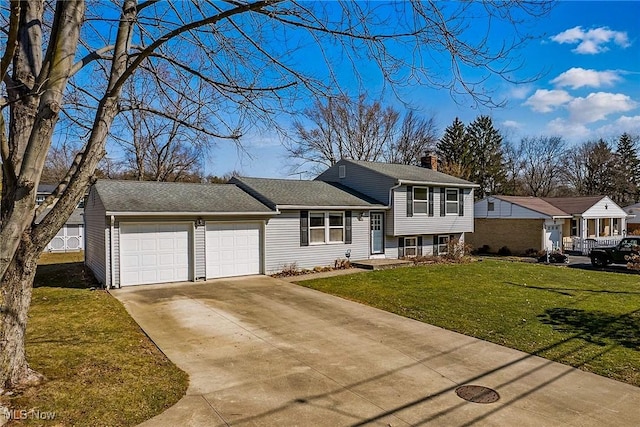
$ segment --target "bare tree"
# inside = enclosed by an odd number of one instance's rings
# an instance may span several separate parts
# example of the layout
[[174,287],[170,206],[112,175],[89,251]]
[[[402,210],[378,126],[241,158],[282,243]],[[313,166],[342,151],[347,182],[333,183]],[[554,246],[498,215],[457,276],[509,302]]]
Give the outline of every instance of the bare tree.
[[[168,98],[163,81],[180,81],[183,88],[200,81],[207,89],[214,130],[220,137],[232,137],[239,121],[246,127],[262,123],[274,124],[280,113],[294,110],[296,101],[334,93],[341,87],[332,64],[337,57],[347,58],[350,64],[341,69],[357,77],[365,65],[375,65],[391,86],[418,85],[446,88],[454,94],[469,94],[479,103],[491,104],[493,100],[463,74],[468,70],[510,79],[513,69],[514,50],[525,40],[519,31],[523,16],[535,17],[548,11],[549,3],[523,1],[483,3],[395,2],[390,4],[350,2],[285,2],[277,0],[211,2],[172,2],[123,0],[110,2],[13,0],[0,6],[2,57],[0,61],[1,88],[0,147],[3,175],[0,236],[0,384],[6,388],[39,380],[39,376],[29,368],[25,357],[24,340],[34,275],[39,254],[67,219],[91,183],[99,161],[105,154],[108,135],[119,113],[124,86],[145,71],[158,78],[156,98]],[[42,177],[45,160],[62,119],[83,145],[50,199],[38,207],[35,203],[36,189]],[[504,32],[500,32],[496,50],[489,41],[495,20],[515,26],[515,38],[503,42]],[[472,37],[467,34],[471,24],[479,25],[478,14],[482,14],[486,37]],[[420,64],[430,64],[434,55],[439,62],[452,65],[447,71]],[[35,220],[51,203],[54,197],[59,200],[37,225]],[[310,51],[319,61],[300,61]]]
[[570,149],[565,152],[562,161],[563,178],[574,195],[584,196],[593,195],[610,195],[615,190],[614,186],[617,167],[615,154],[604,140],[586,142]]
[[365,95],[360,95],[356,100],[345,96],[330,98],[325,102],[316,101],[313,107],[305,110],[304,115],[307,121],[294,121],[295,134],[293,141],[287,146],[291,158],[311,164],[314,171],[333,165],[342,158],[372,161],[381,161],[408,164],[417,164],[425,153],[433,149],[437,138],[434,118],[420,118],[411,110],[402,119],[400,112],[391,107],[384,107],[381,101],[368,102]]
[[520,183],[520,187],[523,195],[538,197],[546,197],[551,196],[554,190],[558,187],[562,172],[562,158],[565,148],[565,144],[561,137],[550,137],[542,136],[540,137],[526,137],[521,140],[517,151],[518,155],[515,160],[515,166],[519,171],[518,176]]

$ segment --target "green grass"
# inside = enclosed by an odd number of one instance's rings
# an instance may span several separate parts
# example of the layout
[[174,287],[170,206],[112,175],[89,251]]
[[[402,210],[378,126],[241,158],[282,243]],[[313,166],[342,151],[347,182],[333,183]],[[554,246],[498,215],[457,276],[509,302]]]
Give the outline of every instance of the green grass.
[[[76,259],[79,255],[60,254],[58,260],[65,263],[41,265],[38,271],[29,318],[26,348],[30,366],[47,377],[47,381],[39,387],[28,389],[10,399],[10,406],[15,409],[36,409],[42,412],[55,412],[55,421],[41,421],[41,425],[90,426],[132,426],[152,417],[171,406],[183,396],[188,384],[188,377],[164,356],[140,329],[117,300],[104,291],[86,289],[96,284]],[[37,421],[31,420],[27,424],[38,425]],[[47,263],[46,256],[40,263]]]
[[636,274],[613,273],[522,263],[486,260],[469,264],[437,265],[394,269],[303,281],[299,284],[448,329],[537,355],[640,387],[640,277]]

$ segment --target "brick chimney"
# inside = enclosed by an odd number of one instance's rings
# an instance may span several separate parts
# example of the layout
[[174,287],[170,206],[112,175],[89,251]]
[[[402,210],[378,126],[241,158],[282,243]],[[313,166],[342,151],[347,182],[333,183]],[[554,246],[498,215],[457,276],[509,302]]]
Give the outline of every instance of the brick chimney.
[[425,156],[420,158],[421,167],[427,168],[432,170],[437,171],[438,167],[438,158],[436,154],[432,152],[430,153],[429,153]]

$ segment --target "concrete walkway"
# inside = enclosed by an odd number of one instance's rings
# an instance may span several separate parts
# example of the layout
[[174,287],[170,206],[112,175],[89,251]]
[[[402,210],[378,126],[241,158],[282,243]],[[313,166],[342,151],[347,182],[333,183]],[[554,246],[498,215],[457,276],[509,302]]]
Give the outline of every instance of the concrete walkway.
[[[296,426],[426,425],[445,426],[640,426],[640,389],[526,354],[361,305],[269,277],[253,277],[192,283],[131,287],[112,292],[169,358],[190,374],[190,385],[186,396],[174,406],[143,426]],[[501,397],[497,402],[485,404],[466,402],[454,392],[462,384],[482,385],[496,390]]]

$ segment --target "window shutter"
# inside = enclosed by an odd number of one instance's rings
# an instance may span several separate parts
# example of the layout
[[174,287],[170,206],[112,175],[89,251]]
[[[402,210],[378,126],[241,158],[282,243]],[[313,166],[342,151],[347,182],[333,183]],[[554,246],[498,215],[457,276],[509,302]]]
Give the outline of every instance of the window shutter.
[[422,246],[423,242],[423,238],[422,236],[418,236],[417,239],[417,255],[421,256],[423,255]]
[[399,237],[398,242],[398,258],[402,258],[404,255],[404,237]]
[[412,217],[413,215],[413,187],[411,186],[407,186],[406,189],[407,208],[406,211],[407,217]]
[[428,194],[428,216],[434,216],[434,189],[433,187],[429,187]]
[[440,216],[445,216],[446,214],[446,201],[445,188],[441,186],[440,191]]
[[308,220],[308,211],[300,211],[300,246],[309,246]]
[[439,255],[439,246],[438,248],[439,237],[436,235],[434,235],[433,238],[433,255],[435,256]]
[[352,212],[350,211],[345,211],[345,244],[351,244],[352,242]]
[[459,216],[464,216],[464,189],[459,189],[458,201],[459,205],[458,209],[459,213]]

